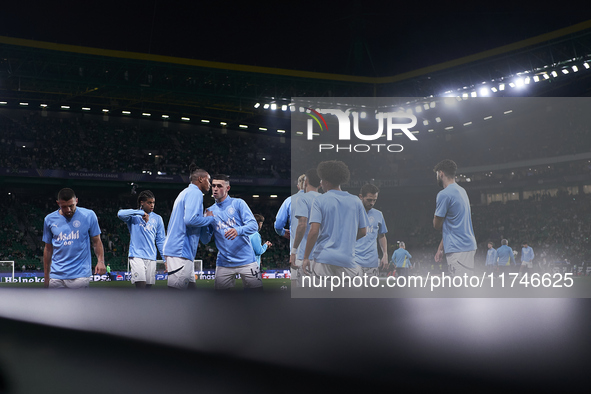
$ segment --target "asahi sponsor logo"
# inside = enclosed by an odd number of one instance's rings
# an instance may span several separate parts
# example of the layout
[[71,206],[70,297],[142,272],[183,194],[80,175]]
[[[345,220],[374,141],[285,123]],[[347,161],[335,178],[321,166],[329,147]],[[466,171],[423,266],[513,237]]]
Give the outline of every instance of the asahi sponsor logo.
[[218,221],[216,226],[218,231],[226,230],[226,229],[234,227],[237,223],[235,219],[236,218],[230,217],[226,222],[220,221]]
[[56,240],[59,242],[64,242],[64,245],[68,245],[72,244],[72,241],[75,240],[79,239],[79,230],[75,231],[73,231],[68,234],[66,232],[66,234],[62,232],[61,231],[59,235],[57,235]]

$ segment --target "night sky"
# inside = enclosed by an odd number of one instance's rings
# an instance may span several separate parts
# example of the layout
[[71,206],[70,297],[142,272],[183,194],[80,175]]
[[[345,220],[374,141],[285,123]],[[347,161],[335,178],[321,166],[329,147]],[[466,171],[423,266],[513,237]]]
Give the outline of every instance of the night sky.
[[60,43],[243,64],[345,74],[373,76],[388,76],[491,49],[591,19],[591,12],[583,12],[580,7],[543,7],[541,3],[533,7],[495,2],[493,6],[455,6],[445,3],[414,2],[413,5],[366,1],[355,7],[327,3],[274,2],[265,7],[262,3],[192,2],[173,0],[76,2],[68,0],[57,2],[20,1],[4,4],[0,13],[0,35]]

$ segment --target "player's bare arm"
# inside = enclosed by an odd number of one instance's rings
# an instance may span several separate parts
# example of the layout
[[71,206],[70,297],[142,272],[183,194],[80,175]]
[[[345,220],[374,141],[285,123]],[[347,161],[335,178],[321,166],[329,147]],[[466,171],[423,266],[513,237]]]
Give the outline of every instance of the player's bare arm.
[[44,271],[44,287],[47,288],[49,287],[50,276],[51,262],[53,251],[53,245],[50,243],[46,243],[44,249],[43,257]]
[[304,273],[310,273],[310,262],[309,258],[313,248],[317,241],[319,233],[320,223],[311,223],[310,228],[308,235],[305,252],[304,253],[304,257],[302,265],[302,269]]
[[298,225],[296,229],[296,232],[293,246],[292,251],[290,255],[290,264],[293,269],[298,268],[295,266],[296,254],[297,253],[293,253],[294,250],[297,250],[304,236],[307,225],[307,217],[298,217]]
[[99,275],[104,275],[106,272],[106,267],[104,261],[104,251],[102,242],[100,238],[100,235],[96,235],[91,238],[92,246],[97,257],[97,264],[94,271],[94,274]]
[[378,237],[378,241],[383,254],[382,258],[380,262],[380,268],[385,269],[389,266],[388,256],[387,249],[387,240],[385,234],[379,234]]
[[357,234],[356,240],[360,240],[359,239],[364,237],[367,233],[367,228],[365,227],[363,228],[359,228]]
[[444,250],[443,247],[443,241],[442,239],[440,243],[434,259],[435,259],[436,262],[440,262],[442,259]]
[[433,227],[437,230],[442,230],[444,218],[436,216],[434,216],[433,223]]

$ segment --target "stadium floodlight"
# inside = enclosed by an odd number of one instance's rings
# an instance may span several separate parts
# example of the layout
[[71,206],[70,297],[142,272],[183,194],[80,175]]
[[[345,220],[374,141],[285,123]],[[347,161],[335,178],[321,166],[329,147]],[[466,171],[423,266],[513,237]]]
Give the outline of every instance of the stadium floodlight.
[[29,104],[25,102],[20,102],[19,105],[24,106],[28,106]]
[[274,103],[272,103],[270,108],[271,110],[275,110],[277,109],[277,105]]
[[440,123],[441,122],[441,118],[440,117],[436,117],[435,119],[437,123]]
[[258,198],[261,196],[257,195],[252,195],[253,198]]
[[561,70],[564,75],[569,74],[568,68],[567,70],[566,68]]
[[267,159],[264,157],[263,156],[262,161],[265,161]]
[[518,87],[523,87],[524,83],[523,79],[519,78],[518,77],[515,81],[515,86]]
[[0,105],[7,105],[7,102],[6,101],[2,101],[1,103],[0,101]]
[[573,65],[572,68],[573,72],[578,72],[578,68],[577,65]]
[[301,113],[305,112],[305,108],[303,107],[299,107],[299,112]]
[[587,69],[591,68],[590,67],[590,65],[586,62],[582,65]]
[[428,120],[424,120],[423,123],[424,127],[425,126],[429,125],[429,121]]
[[429,104],[427,103],[426,102],[423,106],[424,109],[427,110],[429,109]]
[[419,105],[415,107],[415,112],[417,113],[421,113],[422,111],[422,107]]
[[70,106],[63,105],[59,107],[62,109],[70,109]]
[[295,106],[291,105],[288,107],[290,108],[290,112],[295,112],[296,110]]
[[466,92],[462,94],[462,98],[468,98],[468,92],[467,94]]
[[505,85],[506,84],[503,83],[499,84],[499,89],[500,91],[504,91],[505,89]]
[[431,108],[435,108],[436,106],[436,102],[434,101],[432,101],[429,106]]
[[264,104],[263,108],[266,109],[268,109],[270,105],[267,103],[268,104]]
[[556,78],[558,75],[556,71],[552,71],[551,74],[552,76]]
[[227,126],[227,123],[225,122],[220,122],[220,125],[223,126]]
[[474,98],[477,97],[477,93],[475,92],[471,92],[470,96]]
[[506,110],[508,111],[504,111],[504,113],[505,115],[509,114],[513,112],[512,110]]
[[297,131],[296,134],[299,135],[303,135],[304,133],[300,131]]
[[88,107],[82,107],[82,110],[85,111],[89,111],[92,109]]
[[162,118],[165,119],[169,119],[169,115],[162,115]]
[[497,87],[493,87],[495,86],[491,87],[491,91],[495,93],[499,91],[498,90]]
[[481,88],[479,92],[481,97],[488,97],[490,94],[490,92],[488,88],[484,87],[482,88]]
[[210,123],[210,121],[206,119],[202,119],[201,122],[204,123]]
[[259,127],[259,130],[262,131],[267,131],[267,128]]
[[540,79],[538,75],[535,75],[533,78],[534,82],[537,82],[535,83],[539,82]]
[[102,109],[103,114],[104,113],[108,113],[110,111],[107,109]]
[[510,82],[509,85],[512,89],[513,88],[517,86],[516,85],[514,82]]
[[430,133],[434,132],[434,129],[429,129],[428,132]]
[[275,195],[270,195],[270,198],[276,198],[279,196]]
[[360,118],[363,119],[365,119],[367,117],[367,113],[365,112],[361,112],[360,114]]
[[530,77],[528,76],[524,79],[524,83],[526,84],[530,84]]
[[142,116],[150,117],[152,115],[149,113],[142,113]]
[[190,121],[190,118],[186,117],[181,117],[181,120],[186,121]]
[[278,128],[277,133],[284,133],[287,131],[279,129]]
[[492,119],[492,116],[488,116],[483,118],[484,120],[488,120]]
[[465,123],[464,122],[463,126],[467,126],[472,125],[472,122],[470,121]]
[[288,110],[287,109],[287,104],[286,106],[285,104],[281,106],[281,110],[284,111]]
[[239,125],[239,128],[246,129],[249,127],[246,125]]
[[544,79],[546,80],[550,78],[550,76],[546,73],[544,73],[543,76]]
[[257,102],[254,106],[255,109],[259,108],[261,104]]
[[445,127],[445,130],[451,130],[455,127],[451,126],[447,126],[449,127]]
[[122,111],[122,114],[128,115],[132,113],[129,111]]
[[40,107],[45,108],[49,105],[46,104],[40,104]]

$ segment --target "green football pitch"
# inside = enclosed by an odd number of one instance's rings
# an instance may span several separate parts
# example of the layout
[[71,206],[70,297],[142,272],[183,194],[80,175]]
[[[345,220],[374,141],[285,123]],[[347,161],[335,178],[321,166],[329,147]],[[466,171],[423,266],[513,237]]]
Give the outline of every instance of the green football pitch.
[[[265,290],[278,291],[287,291],[291,288],[290,279],[263,279],[263,287]],[[109,282],[90,282],[90,288],[128,288],[133,289],[136,287],[128,281],[113,281]],[[0,288],[43,288],[44,283],[40,282],[34,283],[35,282],[5,283],[0,283]],[[196,283],[197,288],[208,289],[214,289],[214,280],[197,280]],[[161,280],[156,282],[153,288],[158,289],[167,289],[167,281]],[[235,290],[243,290],[242,282],[239,278],[236,282]]]

